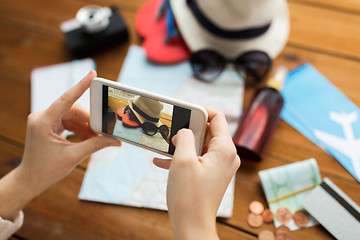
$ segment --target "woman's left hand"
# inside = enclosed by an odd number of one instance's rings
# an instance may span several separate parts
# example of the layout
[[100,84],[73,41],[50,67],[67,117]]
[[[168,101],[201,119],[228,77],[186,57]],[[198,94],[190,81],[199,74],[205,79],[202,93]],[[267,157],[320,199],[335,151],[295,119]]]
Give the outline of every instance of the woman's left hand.
[[[15,217],[18,212],[24,207],[26,203],[49,187],[63,178],[77,165],[90,154],[108,146],[120,146],[121,142],[117,140],[94,133],[89,126],[89,113],[74,105],[75,101],[89,88],[92,79],[96,77],[96,73],[93,69],[89,74],[76,85],[65,93],[58,99],[46,110],[30,114],[28,118],[25,146],[23,157],[20,165],[0,181],[0,216],[10,219]],[[65,129],[72,131],[85,140],[77,143],[73,143],[61,137],[60,134]]]

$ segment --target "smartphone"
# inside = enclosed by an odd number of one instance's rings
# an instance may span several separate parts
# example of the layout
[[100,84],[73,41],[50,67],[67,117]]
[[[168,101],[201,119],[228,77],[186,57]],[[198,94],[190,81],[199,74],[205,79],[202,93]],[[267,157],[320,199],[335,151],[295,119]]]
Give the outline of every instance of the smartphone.
[[201,154],[206,131],[208,115],[206,111],[203,107],[143,90],[132,87],[112,81],[97,77],[91,82],[90,91],[90,126],[95,132],[118,138],[125,142],[171,157],[174,153],[175,147],[172,143],[172,138],[180,129],[185,128],[191,129],[195,137],[195,145],[198,156]]

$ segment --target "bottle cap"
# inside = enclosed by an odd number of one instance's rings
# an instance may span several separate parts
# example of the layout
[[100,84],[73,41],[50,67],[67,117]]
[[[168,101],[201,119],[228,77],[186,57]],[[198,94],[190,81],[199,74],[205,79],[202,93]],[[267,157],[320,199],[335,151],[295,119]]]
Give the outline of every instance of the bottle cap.
[[284,82],[288,72],[286,68],[282,66],[278,67],[277,67],[273,76],[268,80],[266,85],[271,88],[273,88],[279,91],[282,89],[283,85]]

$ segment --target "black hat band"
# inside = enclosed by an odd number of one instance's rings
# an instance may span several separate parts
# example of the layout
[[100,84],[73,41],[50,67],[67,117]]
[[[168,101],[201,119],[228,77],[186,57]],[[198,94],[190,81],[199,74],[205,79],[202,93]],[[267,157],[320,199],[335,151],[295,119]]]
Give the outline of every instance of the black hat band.
[[195,17],[200,24],[206,29],[213,34],[220,37],[231,39],[248,39],[257,37],[263,34],[270,28],[271,22],[261,27],[244,29],[242,30],[234,30],[234,31],[222,29],[209,20],[202,12],[198,6],[195,0],[186,0],[187,4]]

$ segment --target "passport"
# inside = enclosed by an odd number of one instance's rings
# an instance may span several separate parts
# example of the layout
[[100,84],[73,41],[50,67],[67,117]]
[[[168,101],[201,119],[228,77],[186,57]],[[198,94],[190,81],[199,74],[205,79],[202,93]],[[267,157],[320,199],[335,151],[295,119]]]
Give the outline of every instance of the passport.
[[285,121],[318,146],[331,155],[360,183],[360,109],[327,79],[310,64],[304,64],[289,73],[286,79],[281,93],[284,99],[284,105],[281,116]]

